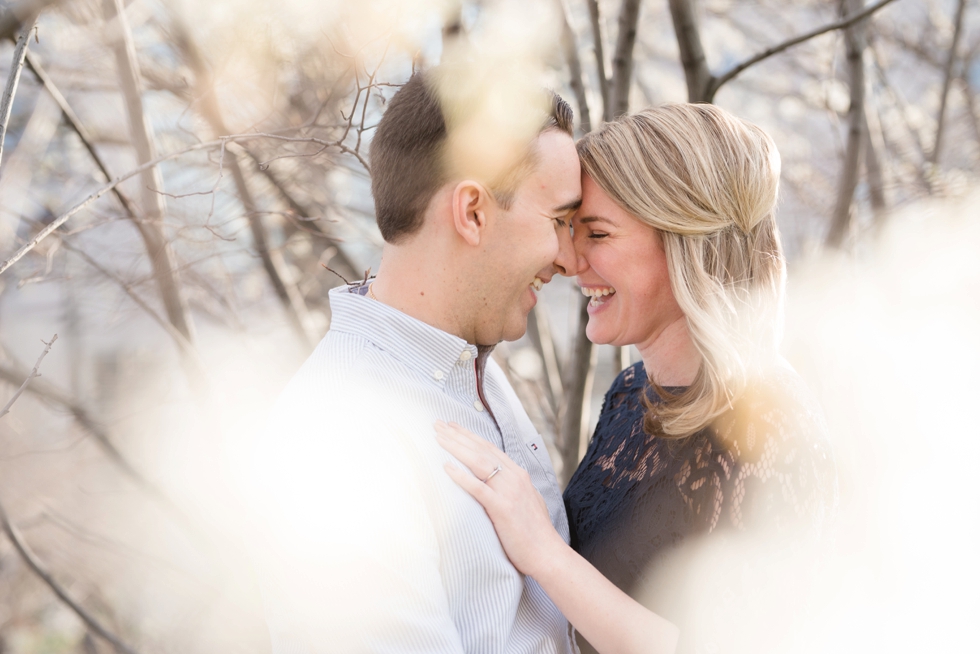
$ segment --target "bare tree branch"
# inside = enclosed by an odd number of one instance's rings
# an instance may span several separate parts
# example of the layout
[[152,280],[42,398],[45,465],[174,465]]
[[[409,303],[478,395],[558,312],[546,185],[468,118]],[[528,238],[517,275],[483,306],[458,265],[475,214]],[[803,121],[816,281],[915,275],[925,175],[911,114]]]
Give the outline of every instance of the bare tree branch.
[[[865,47],[864,25],[859,22],[854,22],[844,30],[850,90],[850,105],[848,113],[848,134],[846,150],[838,188],[838,194],[826,242],[829,246],[839,247],[843,242],[850,224],[853,199],[859,178],[861,155],[866,138],[865,95],[864,51]],[[847,15],[863,13],[861,9],[864,0],[843,0]]]
[[577,326],[568,369],[568,380],[565,385],[565,407],[559,444],[563,464],[560,480],[563,488],[568,483],[580,460],[580,444],[582,439],[583,425],[587,423],[590,389],[595,367],[595,346],[586,336],[586,327],[589,318],[587,308],[590,298],[583,296],[580,306]]
[[0,521],[6,534],[10,539],[18,553],[28,566],[55,594],[68,607],[82,620],[88,629],[111,644],[116,651],[122,654],[137,654],[136,650],[126,644],[117,636],[110,631],[68,594],[67,590],[57,581],[33,552],[24,540],[19,531],[12,523],[2,503],[0,503]]
[[870,16],[895,0],[880,0],[878,2],[853,15],[849,15],[841,20],[824,26],[790,39],[780,44],[767,49],[737,65],[712,80],[708,89],[707,101],[711,101],[721,86],[737,76],[748,68],[772,56],[811,39],[831,31],[848,28]]
[[867,178],[869,198],[876,226],[880,227],[884,222],[888,207],[888,201],[885,188],[884,176],[878,151],[872,136],[868,120],[868,108],[863,113],[864,122],[862,128],[864,135],[864,161]]
[[[141,205],[146,220],[140,221],[130,215],[144,242],[154,273],[156,284],[170,324],[191,344],[195,341],[193,326],[177,272],[176,257],[160,225],[165,215],[163,196],[158,192],[164,188],[159,166],[141,172]],[[130,127],[130,131],[138,162],[142,164],[157,157],[152,127],[146,117],[142,99],[142,86],[133,38],[122,0],[103,0],[105,19],[112,29],[111,46],[115,57]],[[187,349],[182,347],[182,352],[187,353]]]
[[700,35],[700,30],[693,0],[669,0],[669,6],[679,50],[682,67],[684,71],[687,85],[689,102],[711,102],[710,86],[713,78],[708,67]]
[[618,28],[617,41],[612,64],[612,85],[610,90],[611,120],[628,112],[629,93],[631,87],[634,59],[633,55],[637,32],[637,26],[640,9],[640,0],[623,0],[618,21]]
[[[546,399],[551,410],[555,416],[560,416],[562,409],[563,389],[556,348],[545,311],[539,304],[528,315],[528,327],[527,332],[544,365],[545,381],[544,387]],[[560,432],[560,424],[556,424],[555,432]]]
[[601,27],[601,19],[597,0],[587,0],[586,4],[589,11],[591,27],[593,38],[593,46],[596,62],[596,68],[600,93],[603,103],[603,121],[609,121],[611,112],[609,82],[605,68],[605,59]]
[[[229,151],[227,162],[252,235],[254,245],[267,276],[296,334],[307,347],[312,348],[318,339],[305,300],[288,273],[281,252],[269,247],[269,236],[259,208],[238,157]],[[202,117],[206,120],[215,136],[222,136],[228,132],[215,90],[210,70],[203,54],[182,17],[175,10],[172,14],[172,24],[178,47],[195,76],[195,88]]]
[[[297,138],[268,133],[226,135],[211,141],[197,143],[156,158],[117,177],[91,194],[50,223],[23,246],[12,256],[0,265],[0,275],[21,259],[52,233],[74,216],[117,187],[123,182],[160,163],[174,159],[193,152],[221,147],[230,142],[240,142],[265,138],[293,142],[306,142],[324,144],[328,142],[315,138]],[[328,145],[340,147],[338,143],[333,142]]]
[[13,101],[18,87],[28,48],[29,38],[37,22],[33,21],[21,34],[16,41],[11,69],[0,102],[0,161],[2,161],[3,149],[6,133],[12,111]]
[[54,343],[59,336],[55,333],[49,342],[44,342],[46,346],[36,362],[34,367],[26,377],[21,385],[0,412],[0,419],[8,414],[13,405],[21,395],[28,387],[32,380],[39,376],[39,369],[43,360],[50,351]]
[[[70,413],[77,423],[95,442],[109,460],[113,464],[140,489],[174,519],[198,544],[203,550],[215,554],[214,548],[202,527],[178,506],[168,494],[139,471],[136,467],[115,445],[110,437],[98,422],[80,402],[53,384],[37,380],[33,382],[25,389],[30,393],[62,407]],[[25,378],[25,371],[0,364],[0,379],[14,384]]]
[[584,133],[590,132],[592,128],[592,122],[583,82],[581,62],[578,53],[578,49],[575,34],[570,26],[563,2],[560,0],[556,0],[557,9],[560,13],[561,27],[561,45],[569,72],[569,83],[576,100],[578,109],[580,130]]
[[[285,183],[273,172],[269,166],[262,166],[254,153],[250,149],[242,147],[243,149],[258,167],[259,172],[265,176],[277,191],[292,211],[302,218],[309,218],[317,214],[313,209],[300,202],[286,187]],[[334,247],[338,253],[334,256],[339,262],[339,266],[344,274],[349,273],[351,278],[358,274],[356,266],[340,243],[325,232],[320,225],[315,222],[309,222],[306,226],[307,230],[326,247]]]
[[943,84],[940,96],[940,105],[937,117],[934,144],[928,158],[928,163],[933,167],[937,166],[941,147],[946,115],[948,97],[955,74],[954,69],[957,58],[957,52],[961,34],[966,4],[966,0],[959,0],[956,11],[954,22],[954,31],[945,62],[943,74]]
[[[69,596],[65,590],[53,577],[30,549],[10,520],[1,502],[0,505],[0,523],[17,551],[34,573],[43,580],[61,600],[81,618],[88,628],[109,642],[119,652],[126,654],[135,654],[137,653],[104,627],[79,604]],[[0,413],[0,417],[6,415],[12,405],[19,397],[33,379],[39,376],[40,365],[57,339],[56,333],[49,342],[45,342],[46,346],[32,370],[18,390]]]
[[13,38],[16,33],[22,29],[23,24],[28,23],[34,24],[36,18],[43,10],[52,5],[60,4],[61,0],[27,0],[6,7],[6,11],[0,12],[0,40]]

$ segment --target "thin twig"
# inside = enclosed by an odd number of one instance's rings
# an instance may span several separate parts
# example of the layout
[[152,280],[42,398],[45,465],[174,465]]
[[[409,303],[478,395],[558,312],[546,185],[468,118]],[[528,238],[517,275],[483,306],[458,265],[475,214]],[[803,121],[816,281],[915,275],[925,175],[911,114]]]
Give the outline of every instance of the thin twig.
[[0,418],[4,417],[10,410],[14,403],[27,388],[31,381],[35,378],[39,376],[39,369],[42,362],[51,349],[58,337],[55,333],[49,342],[44,342],[46,346],[37,361],[33,369],[18,389],[0,412]]
[[36,18],[23,30],[16,43],[11,69],[0,102],[0,161],[2,161],[3,148],[7,129],[12,111],[13,100],[17,90],[24,64],[31,32],[36,24]]
[[868,17],[895,0],[878,0],[880,1],[868,7],[864,10],[854,15],[833,23],[829,24],[788,40],[778,45],[767,49],[739,64],[734,66],[726,72],[714,78],[709,87],[709,98],[713,98],[721,86],[728,82],[749,67],[785,50],[828,32],[846,28]]
[[[42,241],[75,215],[118,186],[123,182],[163,162],[171,160],[192,152],[218,147],[228,142],[238,142],[263,138],[292,142],[329,143],[321,139],[311,138],[292,138],[270,133],[255,133],[223,136],[211,141],[194,144],[183,149],[160,156],[117,177],[94,192],[50,223],[11,257],[0,265],[0,275],[31,251]],[[341,144],[334,142],[329,144],[347,153],[354,154],[367,170],[367,164],[355,153]]]
[[29,0],[25,2],[17,3],[10,7],[0,15],[0,40],[10,38],[28,22],[33,23],[37,15],[51,4],[60,4],[60,0]]
[[5,532],[20,555],[35,574],[83,621],[90,631],[107,641],[121,654],[137,654],[136,650],[127,645],[117,636],[110,631],[68,594],[68,593],[46,568],[29,547],[17,529],[11,522],[1,502],[0,505],[0,521]]

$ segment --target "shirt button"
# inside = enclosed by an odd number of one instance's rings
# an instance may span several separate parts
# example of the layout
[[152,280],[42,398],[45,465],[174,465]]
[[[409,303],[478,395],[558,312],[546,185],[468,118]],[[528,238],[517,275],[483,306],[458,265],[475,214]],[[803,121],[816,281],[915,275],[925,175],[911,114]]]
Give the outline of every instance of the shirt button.
[[437,370],[433,372],[433,376],[435,380],[442,380],[444,376],[444,374],[441,370]]
[[463,351],[462,352],[459,357],[459,360],[464,362],[470,359],[472,355],[471,354],[471,353],[468,349]]
[[474,407],[478,412],[482,412],[484,411],[484,407],[482,403],[478,400],[477,399],[474,403]]

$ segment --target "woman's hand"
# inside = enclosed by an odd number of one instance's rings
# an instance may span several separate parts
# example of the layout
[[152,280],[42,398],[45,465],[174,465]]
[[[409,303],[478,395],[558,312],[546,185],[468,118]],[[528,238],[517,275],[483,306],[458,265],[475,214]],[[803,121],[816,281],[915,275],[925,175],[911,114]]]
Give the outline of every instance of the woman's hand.
[[494,526],[500,541],[513,565],[524,574],[534,577],[549,563],[556,548],[568,548],[552,525],[545,502],[533,485],[527,472],[496,447],[456,424],[439,421],[435,423],[437,442],[471,470],[473,475],[447,462],[445,469],[453,480],[483,505]]

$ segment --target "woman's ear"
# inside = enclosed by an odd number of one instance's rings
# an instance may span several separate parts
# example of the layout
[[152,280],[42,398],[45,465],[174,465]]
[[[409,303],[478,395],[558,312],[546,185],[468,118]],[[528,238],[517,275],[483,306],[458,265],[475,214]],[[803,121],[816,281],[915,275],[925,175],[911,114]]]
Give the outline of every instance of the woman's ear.
[[479,245],[485,228],[487,224],[487,210],[491,202],[489,194],[484,186],[474,181],[464,180],[455,187],[452,198],[453,223],[456,230],[466,243],[473,246]]

